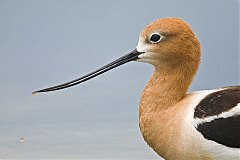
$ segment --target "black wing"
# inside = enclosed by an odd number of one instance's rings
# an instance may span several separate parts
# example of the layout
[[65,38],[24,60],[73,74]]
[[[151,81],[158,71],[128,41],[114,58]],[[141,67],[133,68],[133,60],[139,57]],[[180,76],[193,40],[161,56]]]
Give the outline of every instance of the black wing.
[[198,125],[196,129],[204,136],[205,139],[212,140],[223,145],[234,148],[240,148],[240,115],[237,116],[235,116],[227,118],[222,118],[216,119],[210,122],[203,123]]
[[[221,117],[222,118],[216,118],[210,122],[206,122],[199,124],[196,128],[206,139],[215,141],[216,142],[223,145],[234,148],[240,148],[240,115],[236,113],[229,117],[225,118]],[[236,107],[240,102],[240,87],[238,86],[239,87],[234,87],[224,88],[223,90],[212,93],[205,97],[196,107],[194,113],[194,118],[204,119],[205,118],[213,116],[219,115],[224,112],[227,112],[232,109]]]

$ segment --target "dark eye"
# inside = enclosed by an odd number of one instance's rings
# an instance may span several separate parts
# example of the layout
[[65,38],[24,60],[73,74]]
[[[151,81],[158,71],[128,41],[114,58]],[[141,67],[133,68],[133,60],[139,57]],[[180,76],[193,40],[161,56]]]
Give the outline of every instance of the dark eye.
[[151,35],[150,40],[151,43],[157,43],[161,40],[161,36],[157,33],[155,33]]

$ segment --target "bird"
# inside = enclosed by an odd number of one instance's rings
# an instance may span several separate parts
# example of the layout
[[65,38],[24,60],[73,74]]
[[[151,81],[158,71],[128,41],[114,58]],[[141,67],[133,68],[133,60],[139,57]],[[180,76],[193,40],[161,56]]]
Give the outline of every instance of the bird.
[[66,83],[33,92],[33,94],[58,90],[70,87],[86,81],[112,69],[131,61],[142,62],[150,64],[154,67],[154,71],[144,89],[140,98],[139,111],[139,127],[142,134],[143,138],[147,143],[158,155],[167,160],[240,160],[240,86],[231,86],[208,90],[196,91],[188,93],[189,88],[199,67],[201,60],[201,46],[197,37],[189,24],[180,18],[170,17],[158,19],[146,26],[140,33],[138,43],[135,49],[129,53],[106,65],[84,76]]

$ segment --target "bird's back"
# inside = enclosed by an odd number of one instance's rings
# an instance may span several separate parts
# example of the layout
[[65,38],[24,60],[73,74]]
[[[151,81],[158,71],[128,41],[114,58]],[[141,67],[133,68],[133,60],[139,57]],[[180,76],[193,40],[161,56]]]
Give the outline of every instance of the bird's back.
[[[196,138],[192,141],[196,141],[202,149],[208,155],[214,159],[233,159],[240,160],[240,86],[235,86],[233,87],[228,87],[222,88],[215,90],[211,90],[195,92],[189,94],[183,101],[188,100],[187,115],[185,121],[185,125],[189,125],[192,130],[189,134],[193,134],[189,137],[194,137]],[[184,142],[188,143],[187,138]]]

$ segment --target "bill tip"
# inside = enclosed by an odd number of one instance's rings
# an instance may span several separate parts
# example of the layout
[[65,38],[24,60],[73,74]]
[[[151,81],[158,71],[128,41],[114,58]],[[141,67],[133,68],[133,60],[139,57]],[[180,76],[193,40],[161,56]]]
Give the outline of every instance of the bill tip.
[[32,95],[36,95],[40,93],[38,91],[34,91],[33,93],[32,91]]

